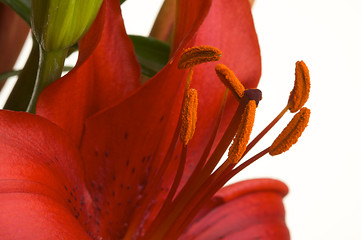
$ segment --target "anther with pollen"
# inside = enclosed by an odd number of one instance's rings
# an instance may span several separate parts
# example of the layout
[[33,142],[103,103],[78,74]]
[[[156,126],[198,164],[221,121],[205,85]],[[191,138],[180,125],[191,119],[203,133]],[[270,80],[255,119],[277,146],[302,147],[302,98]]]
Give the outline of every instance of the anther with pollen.
[[182,123],[180,133],[180,138],[182,142],[186,145],[187,145],[190,140],[193,136],[195,131],[197,118],[197,110],[198,102],[197,91],[194,89],[189,89],[185,97],[183,105],[182,114]]
[[296,143],[308,124],[310,115],[310,110],[304,107],[296,114],[286,127],[281,133],[275,140],[271,146],[269,152],[269,154],[273,156],[276,155],[280,154],[290,149],[291,146]]
[[252,130],[254,122],[256,109],[256,102],[253,100],[248,103],[244,112],[242,115],[240,124],[235,137],[231,146],[229,150],[228,156],[228,160],[234,163],[236,163],[239,161],[246,149],[247,144],[249,140]]
[[306,65],[303,61],[299,61],[296,63],[295,76],[295,82],[293,90],[291,91],[288,104],[290,112],[294,113],[301,109],[307,101],[309,97],[310,87],[310,80],[309,71]]
[[242,84],[238,79],[234,73],[229,68],[222,64],[217,64],[215,68],[216,73],[218,77],[222,82],[233,94],[238,100],[243,96],[243,92],[245,91],[245,87]]
[[194,47],[186,49],[182,54],[179,61],[178,66],[179,69],[190,69],[197,65],[204,63],[213,61],[217,61],[221,58],[222,54],[222,52],[218,49],[214,47],[210,46],[196,46],[198,47]]

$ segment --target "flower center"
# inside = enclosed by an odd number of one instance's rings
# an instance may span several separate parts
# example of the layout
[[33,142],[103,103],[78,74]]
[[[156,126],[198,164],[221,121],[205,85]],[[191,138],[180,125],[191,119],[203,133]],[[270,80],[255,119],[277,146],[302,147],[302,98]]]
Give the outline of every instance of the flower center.
[[[181,148],[181,152],[176,173],[171,187],[159,212],[145,233],[139,233],[142,219],[141,214],[130,223],[125,239],[131,239],[138,235],[143,239],[177,239],[189,225],[202,208],[221,187],[240,171],[266,154],[277,155],[288,150],[298,139],[307,125],[310,113],[307,108],[301,108],[307,100],[309,91],[309,77],[306,65],[302,62],[296,64],[296,74],[295,87],[292,91],[287,105],[281,112],[252,142],[248,144],[254,122],[256,109],[262,96],[258,89],[245,89],[232,71],[224,65],[220,64],[216,65],[216,74],[227,88],[221,104],[215,126],[211,131],[210,137],[202,154],[190,177],[186,180],[184,184],[180,185],[184,172],[187,156],[188,145],[196,131],[197,111],[198,102],[196,90],[190,87],[194,67],[199,64],[211,61],[218,61],[222,52],[210,46],[201,46],[185,50],[178,64],[179,69],[188,69],[189,73],[187,79],[182,108],[174,136],[168,151],[157,174],[150,187],[150,191],[154,190],[162,184],[162,178],[170,162],[175,160],[174,155],[177,149]],[[283,116],[289,110],[295,112],[299,111],[271,146],[245,161],[241,162],[244,157],[249,151]],[[227,96],[230,90],[238,101],[238,106],[227,128],[216,146],[213,147],[220,124]],[[219,165],[222,157],[229,147],[228,159]],[[138,213],[146,214],[148,205],[143,204]]]

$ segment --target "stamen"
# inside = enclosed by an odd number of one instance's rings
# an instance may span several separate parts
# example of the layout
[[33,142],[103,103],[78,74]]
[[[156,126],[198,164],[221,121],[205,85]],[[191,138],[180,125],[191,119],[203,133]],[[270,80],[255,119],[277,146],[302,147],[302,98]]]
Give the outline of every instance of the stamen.
[[303,107],[303,106],[307,101],[309,97],[310,87],[310,80],[309,71],[306,65],[303,61],[299,61],[296,63],[295,76],[295,82],[293,90],[291,91],[288,103],[289,108],[292,113],[296,112]]
[[179,69],[188,69],[193,68],[193,67],[202,63],[214,61],[218,61],[222,55],[222,52],[218,49],[214,47],[204,45],[206,46],[199,46],[186,49],[182,54],[179,61],[178,66]]
[[245,90],[244,86],[241,83],[235,75],[229,68],[222,64],[217,64],[215,68],[215,70],[217,74],[218,77],[227,88],[230,89],[230,90],[238,100],[243,96],[243,93]]
[[290,149],[291,146],[296,143],[298,139],[301,135],[304,130],[307,126],[309,120],[310,114],[310,110],[306,108],[302,108],[293,118],[286,127],[276,139],[271,146],[269,150],[269,154],[273,156],[276,155],[280,154]]
[[256,107],[256,102],[253,100],[247,104],[245,111],[242,116],[237,133],[229,150],[228,156],[228,160],[233,163],[237,163],[239,161],[243,154],[246,149],[247,144],[249,140],[252,129],[254,123]]
[[184,145],[187,145],[190,139],[193,137],[195,130],[197,118],[197,108],[198,104],[197,91],[194,89],[190,89],[187,93],[186,97],[185,98],[183,107],[182,112],[182,124],[180,132],[180,138]]

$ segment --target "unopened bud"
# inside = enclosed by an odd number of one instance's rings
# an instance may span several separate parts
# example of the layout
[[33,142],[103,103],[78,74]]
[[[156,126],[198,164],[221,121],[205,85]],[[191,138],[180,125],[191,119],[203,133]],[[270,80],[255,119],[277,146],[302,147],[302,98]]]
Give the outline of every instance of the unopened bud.
[[68,48],[76,43],[86,32],[90,27],[94,20],[102,3],[102,0],[36,0],[32,0],[31,15],[31,20],[32,30],[38,42],[45,51],[55,51]]

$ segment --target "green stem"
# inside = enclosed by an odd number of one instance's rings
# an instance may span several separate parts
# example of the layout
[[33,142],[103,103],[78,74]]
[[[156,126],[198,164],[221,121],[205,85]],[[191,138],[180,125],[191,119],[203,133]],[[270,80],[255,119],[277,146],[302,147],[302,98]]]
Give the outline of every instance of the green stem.
[[67,55],[68,49],[64,49],[60,50],[47,52],[40,48],[40,58],[38,71],[36,80],[33,93],[29,104],[26,112],[35,113],[36,105],[41,92],[45,87],[52,83],[60,77],[63,69],[65,59]]

